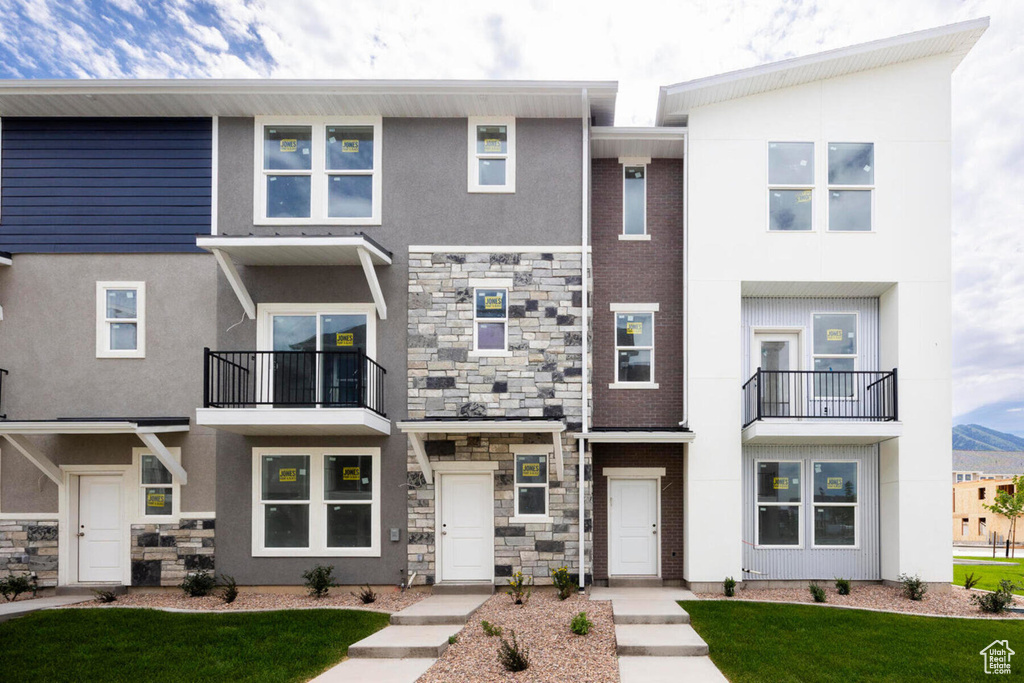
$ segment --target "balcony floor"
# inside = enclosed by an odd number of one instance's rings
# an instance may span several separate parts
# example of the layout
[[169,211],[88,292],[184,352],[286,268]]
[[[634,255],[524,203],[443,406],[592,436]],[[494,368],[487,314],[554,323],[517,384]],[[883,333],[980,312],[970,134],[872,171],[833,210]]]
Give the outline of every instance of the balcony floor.
[[903,427],[901,422],[891,421],[868,421],[813,419],[767,418],[752,423],[742,430],[743,444],[773,444],[788,445],[811,444],[836,444],[859,445],[874,444],[901,436]]
[[369,435],[374,436],[391,435],[391,421],[366,408],[266,408],[201,408],[196,410],[196,424],[244,435],[313,435]]

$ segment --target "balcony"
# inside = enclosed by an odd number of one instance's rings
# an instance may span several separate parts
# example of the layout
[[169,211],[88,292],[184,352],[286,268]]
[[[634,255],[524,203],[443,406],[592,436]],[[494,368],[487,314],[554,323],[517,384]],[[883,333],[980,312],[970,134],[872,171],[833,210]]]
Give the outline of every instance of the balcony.
[[345,351],[213,351],[205,348],[203,409],[197,410],[197,424],[246,435],[390,435],[390,422],[385,411],[384,391],[386,370],[363,352]]
[[852,444],[871,444],[897,437],[902,433],[902,425],[898,422],[897,370],[887,371],[767,371],[760,369],[742,386],[744,408],[743,443],[784,444],[819,443]]

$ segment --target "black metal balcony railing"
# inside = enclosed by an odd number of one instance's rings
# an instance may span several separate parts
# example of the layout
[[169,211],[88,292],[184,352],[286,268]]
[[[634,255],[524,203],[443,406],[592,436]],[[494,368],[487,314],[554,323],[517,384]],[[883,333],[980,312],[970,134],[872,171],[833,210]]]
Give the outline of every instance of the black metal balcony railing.
[[385,417],[384,388],[385,369],[362,352],[328,351],[212,351],[206,347],[204,351],[204,408],[246,408],[267,405],[284,408],[366,408]]
[[[0,368],[0,411],[4,410],[3,409],[3,390],[2,392],[3,384],[3,377],[8,374],[7,370]],[[6,419],[6,414],[1,412],[0,413],[0,420]]]
[[743,385],[744,415],[744,428],[757,420],[776,418],[824,419],[871,421],[894,421],[898,420],[897,397],[897,371],[781,371],[766,371],[758,368],[755,374]]

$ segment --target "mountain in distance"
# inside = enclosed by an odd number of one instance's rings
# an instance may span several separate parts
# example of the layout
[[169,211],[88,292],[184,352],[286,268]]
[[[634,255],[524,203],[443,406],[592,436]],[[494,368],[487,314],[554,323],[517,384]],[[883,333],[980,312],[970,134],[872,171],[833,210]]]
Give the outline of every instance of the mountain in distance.
[[955,425],[952,431],[952,450],[983,451],[1024,451],[1024,438],[1007,433],[1001,432],[977,424]]

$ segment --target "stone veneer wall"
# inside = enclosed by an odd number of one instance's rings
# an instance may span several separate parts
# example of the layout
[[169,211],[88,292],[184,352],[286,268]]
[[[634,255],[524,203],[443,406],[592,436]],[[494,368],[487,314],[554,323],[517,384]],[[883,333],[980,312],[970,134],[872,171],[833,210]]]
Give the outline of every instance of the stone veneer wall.
[[37,520],[0,520],[0,576],[11,574],[36,573],[39,587],[57,586],[58,562],[58,525],[57,521]]
[[[427,445],[431,460],[497,460],[500,466],[495,475],[495,574],[499,583],[517,569],[536,578],[537,583],[550,583],[550,570],[565,565],[578,574],[578,527],[577,444],[568,434],[582,427],[582,274],[580,253],[413,253],[409,254],[408,365],[408,412],[410,419],[453,417],[476,418],[496,417],[564,419],[568,429],[563,435],[564,481],[557,481],[553,466],[549,475],[549,524],[508,524],[514,507],[511,444],[550,442],[550,436],[533,434],[434,435]],[[473,294],[470,278],[511,278],[514,282],[508,293],[508,344],[511,355],[504,357],[473,357]],[[410,447],[409,454],[409,571],[417,573],[416,583],[433,583],[436,576],[434,486],[426,484]],[[589,555],[593,496],[587,495],[585,528]]]
[[131,531],[132,586],[178,586],[188,573],[200,570],[214,571],[215,531],[215,519],[191,519],[183,518],[176,524],[132,524]]

